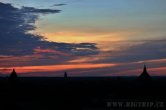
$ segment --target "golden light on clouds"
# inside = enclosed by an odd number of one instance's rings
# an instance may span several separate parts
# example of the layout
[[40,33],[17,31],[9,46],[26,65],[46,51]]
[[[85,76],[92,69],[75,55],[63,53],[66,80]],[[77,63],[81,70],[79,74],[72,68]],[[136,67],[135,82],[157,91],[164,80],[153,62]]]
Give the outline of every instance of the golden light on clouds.
[[[77,31],[79,32],[75,31],[70,31],[54,32],[47,32],[46,30],[46,32],[42,34],[46,39],[46,40],[56,42],[74,43],[90,42],[99,43],[106,42],[111,41],[109,42],[128,40],[128,37],[126,37],[132,35],[136,32],[114,32],[100,33],[90,32],[92,33]],[[41,32],[37,32],[35,33],[39,33]]]

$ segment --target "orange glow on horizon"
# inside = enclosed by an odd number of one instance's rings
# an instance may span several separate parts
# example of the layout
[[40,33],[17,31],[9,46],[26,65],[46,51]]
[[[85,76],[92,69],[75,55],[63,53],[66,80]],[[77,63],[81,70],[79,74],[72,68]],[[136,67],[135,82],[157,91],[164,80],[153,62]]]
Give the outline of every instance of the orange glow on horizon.
[[[22,74],[23,73],[43,72],[50,72],[65,71],[75,69],[93,69],[97,68],[110,67],[116,66],[116,64],[77,64],[73,65],[75,64],[72,64],[68,65],[54,65],[38,66],[26,66],[18,67],[6,68],[5,69],[9,70],[5,72],[6,74],[12,71],[9,71],[13,69],[11,68],[15,68],[17,72],[18,73]],[[5,68],[1,68],[0,68],[1,70]]]

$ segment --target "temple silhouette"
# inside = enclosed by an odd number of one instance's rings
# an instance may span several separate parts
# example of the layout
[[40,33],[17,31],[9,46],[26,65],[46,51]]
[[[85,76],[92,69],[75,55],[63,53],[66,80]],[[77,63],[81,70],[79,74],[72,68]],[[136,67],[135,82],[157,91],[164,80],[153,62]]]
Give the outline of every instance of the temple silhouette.
[[66,71],[64,74],[64,78],[67,78],[68,76]]
[[151,77],[147,71],[147,68],[145,64],[143,70],[143,71],[139,77],[137,77],[141,80],[150,80],[151,78]]
[[18,77],[16,72],[14,68],[10,76],[10,78],[14,79],[12,78],[17,78]]
[[[144,65],[143,71],[139,77],[138,78],[143,80],[147,80],[151,79],[151,77],[148,72],[147,69],[146,65]],[[15,69],[13,69],[9,77],[11,79],[16,79],[18,77],[16,72]],[[67,72],[64,73],[64,78],[67,78],[68,76]]]
[[17,80],[17,76],[18,77],[16,72],[15,69],[13,69],[9,77],[9,81],[13,83]]
[[[139,76],[125,77],[121,76],[113,77],[70,77],[67,71],[62,72],[62,77],[54,77],[56,78],[48,77],[19,77],[19,76],[14,68],[8,78],[9,84],[6,80],[6,78],[0,78],[0,83],[1,91],[0,91],[2,103],[1,106],[3,105],[4,110],[8,110],[7,107],[12,110],[46,110],[44,109],[50,110],[54,109],[61,110],[65,110],[69,109],[76,110],[135,110],[139,110],[143,108],[145,110],[156,110],[156,108],[153,109],[152,107],[148,108],[139,107],[128,106],[127,108],[114,103],[118,102],[122,102],[126,103],[130,102],[134,103],[141,102],[139,103],[146,102],[156,102],[161,99],[162,102],[166,103],[165,99],[166,87],[166,77],[161,77],[163,78],[152,76],[148,73],[148,68],[144,65],[141,72]],[[162,110],[166,110],[166,107],[161,104]]]

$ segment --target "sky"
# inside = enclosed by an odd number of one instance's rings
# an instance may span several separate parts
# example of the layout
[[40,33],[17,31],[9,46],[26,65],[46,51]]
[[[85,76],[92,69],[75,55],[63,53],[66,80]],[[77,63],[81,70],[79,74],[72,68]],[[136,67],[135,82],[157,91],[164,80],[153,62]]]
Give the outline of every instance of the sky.
[[0,0],[0,76],[8,76],[14,67],[19,76],[62,76],[66,70],[70,76],[139,76],[145,63],[147,65],[150,75],[159,76],[165,76],[166,74],[166,21],[166,0],[46,0]]

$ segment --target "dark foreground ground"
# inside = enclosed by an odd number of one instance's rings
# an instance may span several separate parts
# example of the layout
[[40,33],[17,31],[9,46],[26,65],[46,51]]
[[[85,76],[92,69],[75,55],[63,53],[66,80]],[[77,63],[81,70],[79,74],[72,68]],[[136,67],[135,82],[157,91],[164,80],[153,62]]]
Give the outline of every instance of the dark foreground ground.
[[75,78],[18,78],[17,80],[11,81],[7,78],[0,78],[0,110],[162,110],[166,110],[166,77],[159,78],[161,77],[153,77],[152,80],[139,80],[133,77],[112,77],[114,78],[106,77],[96,77],[98,78],[93,77],[89,78],[85,77]]

